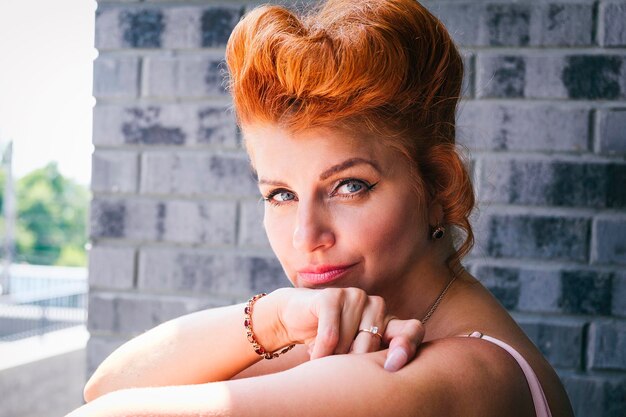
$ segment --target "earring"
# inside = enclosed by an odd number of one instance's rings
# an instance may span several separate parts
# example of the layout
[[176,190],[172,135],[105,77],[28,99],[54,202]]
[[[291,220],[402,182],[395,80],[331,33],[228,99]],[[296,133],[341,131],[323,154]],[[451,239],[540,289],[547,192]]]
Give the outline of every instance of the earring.
[[431,237],[435,240],[438,240],[442,239],[445,235],[445,229],[442,225],[438,225],[432,233]]

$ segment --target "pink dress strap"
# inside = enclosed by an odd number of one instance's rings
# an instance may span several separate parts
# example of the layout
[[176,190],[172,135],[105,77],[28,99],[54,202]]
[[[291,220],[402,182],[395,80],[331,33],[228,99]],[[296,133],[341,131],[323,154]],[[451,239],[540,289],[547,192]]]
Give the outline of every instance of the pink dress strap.
[[545,394],[536,375],[527,361],[523,358],[519,352],[509,345],[499,340],[476,331],[467,336],[471,337],[480,338],[486,340],[499,346],[505,350],[516,360],[523,372],[527,380],[531,393],[537,417],[552,417],[551,412],[546,399]]

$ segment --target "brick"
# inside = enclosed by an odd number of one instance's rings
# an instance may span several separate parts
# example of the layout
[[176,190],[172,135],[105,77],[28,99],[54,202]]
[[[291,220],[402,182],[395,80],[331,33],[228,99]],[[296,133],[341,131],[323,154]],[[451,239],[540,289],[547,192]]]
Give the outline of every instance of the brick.
[[476,93],[478,97],[495,97],[520,98],[524,96],[524,90],[526,82],[526,63],[524,58],[519,56],[484,56],[478,55],[477,62],[477,80]]
[[592,249],[592,262],[596,263],[615,264],[626,265],[626,219],[600,218],[595,218],[593,225],[593,238],[594,246]]
[[464,98],[469,98],[473,97],[474,93],[474,77],[475,71],[474,58],[473,54],[466,53],[462,53],[463,64],[464,68],[463,80],[461,88],[461,96]]
[[540,161],[509,159],[483,159],[480,192],[480,201],[512,204],[552,206],[607,208],[626,208],[626,188],[617,186],[620,180],[626,184],[626,164],[586,163],[558,161]]
[[205,250],[146,249],[141,251],[138,281],[138,287],[143,290],[217,294],[235,294],[240,291],[244,291],[250,287],[245,276],[236,273],[237,264],[233,255],[229,255],[212,253]]
[[586,46],[592,44],[593,10],[592,4],[573,3],[521,4],[498,3],[494,4],[482,4],[475,2],[460,1],[452,3],[429,3],[430,10],[441,19],[457,43],[464,46]]
[[96,20],[96,47],[101,50],[112,49],[137,48],[187,49],[205,47],[224,47],[234,27],[242,16],[243,8],[239,6],[217,5],[208,7],[204,6],[178,6],[163,8],[152,7],[146,8],[107,5],[99,7]]
[[163,227],[163,239],[170,242],[218,245],[233,245],[235,241],[236,205],[231,201],[196,202],[192,201],[168,201],[166,205],[167,214]]
[[562,381],[570,399],[575,416],[580,417],[622,417],[624,409],[626,409],[626,377],[617,375],[591,374],[580,374],[568,372],[560,375]]
[[475,271],[474,274],[481,282],[507,310],[513,310],[517,308],[519,301],[521,290],[519,276],[520,271],[516,268],[509,268],[489,266],[478,266]]
[[133,106],[100,105],[94,108],[94,144],[106,146],[133,145],[182,145],[186,143],[189,132],[182,130],[194,120],[190,117],[193,110],[188,106],[149,106],[145,107]]
[[564,313],[580,314],[608,315],[611,311],[612,285],[612,274],[592,271],[561,271],[561,295],[558,301],[558,305]]
[[248,273],[253,292],[270,292],[282,287],[291,286],[278,260],[273,256],[263,257],[256,256],[243,259],[242,266]]
[[206,307],[206,303],[196,299],[185,297],[114,293],[91,292],[89,302],[89,330],[95,332],[109,333],[123,335],[135,335],[143,332],[163,322],[200,309]]
[[520,296],[516,308],[517,311],[530,312],[560,312],[559,303],[559,298],[562,292],[562,282],[559,271],[555,270],[527,269],[520,269],[518,275],[520,290]]
[[600,6],[604,30],[602,36],[604,46],[626,46],[626,4],[622,1],[617,2],[602,2]]
[[239,137],[234,114],[225,107],[213,105],[179,104],[175,105],[126,106],[114,105],[97,105],[94,110],[94,132],[93,141],[96,146],[119,146],[123,145],[160,146],[212,146],[235,149],[239,147]]
[[97,9],[95,23],[95,47],[100,51],[112,49],[119,49],[123,48],[122,41],[122,33],[121,26],[119,23],[119,8],[104,6],[100,4]]
[[464,2],[459,4],[439,3],[429,4],[428,6],[431,12],[437,16],[444,24],[456,43],[466,46],[482,44],[479,38],[481,23],[480,19],[484,10],[484,6],[477,4],[466,3]]
[[258,188],[255,181],[247,158],[242,154],[223,155],[207,153],[175,153],[151,152],[143,154],[141,185],[141,192],[146,193],[192,195],[214,195],[249,196],[258,193]]
[[269,248],[269,242],[265,231],[263,225],[264,207],[264,203],[260,201],[245,201],[240,203],[241,213],[239,223],[239,245],[246,247],[254,247]]
[[501,303],[506,309],[523,312],[563,313],[572,314],[610,314],[612,302],[613,274],[605,272],[578,270],[539,269],[508,267],[501,267],[482,265],[476,268],[476,275],[481,281]]
[[243,9],[239,7],[218,6],[205,9],[202,13],[201,19],[202,47],[220,47],[225,46],[232,31],[243,14]]
[[161,231],[163,222],[164,203],[149,200],[98,198],[94,198],[91,205],[91,237],[96,239],[101,238],[122,238],[136,241],[149,240],[155,240],[162,235]]
[[[593,74],[594,79],[588,79],[590,74],[583,75],[584,71],[579,65],[568,65],[572,57],[568,56],[560,56],[556,54],[547,54],[545,55],[531,55],[524,58],[526,82],[523,94],[524,97],[532,98],[595,98],[597,87],[602,85],[610,74],[605,77],[601,69]],[[581,56],[581,60],[574,56],[574,64],[581,62],[588,62],[592,66],[598,56]],[[564,80],[567,70],[567,86]],[[600,59],[605,58],[599,55]],[[570,97],[570,89],[572,94]]]
[[152,49],[164,46],[163,39],[166,32],[181,30],[174,26],[169,25],[173,23],[181,24],[186,30],[191,29],[182,21],[178,22],[170,22],[163,10],[156,8],[140,8],[124,6],[120,7],[108,6],[100,7],[96,15],[95,36],[95,45],[100,50],[136,48],[145,48]]
[[626,154],[626,110],[598,110],[597,117],[599,127],[598,130],[599,135],[597,139],[598,146],[597,147],[599,152],[613,154]]
[[171,97],[202,98],[212,96],[226,96],[225,81],[226,71],[223,56],[216,56],[210,57],[190,55],[191,56],[177,57],[155,56],[145,58],[144,73],[144,95],[152,97]]
[[94,95],[99,98],[119,98],[138,97],[138,92],[139,58],[131,56],[119,56],[101,55],[95,60],[94,67]]
[[626,321],[610,320],[593,322],[590,327],[589,335],[588,358],[588,365],[590,369],[597,370],[615,370],[626,371]]
[[568,92],[568,97],[574,99],[614,99],[626,97],[626,68],[624,56],[593,56],[577,55],[575,56],[568,56],[561,77],[563,83]]
[[582,366],[582,356],[585,325],[585,321],[560,318],[550,318],[552,319],[541,318],[527,319],[518,319],[517,322],[553,367],[572,369],[579,370]]
[[91,187],[92,191],[97,192],[124,193],[134,193],[137,191],[138,177],[138,156],[136,152],[110,151],[98,150],[92,154],[92,164]]
[[90,220],[90,238],[96,238],[100,237],[119,238],[124,237],[126,226],[126,206],[123,201],[103,201],[95,199],[91,201]]
[[611,304],[612,308],[611,314],[615,316],[626,317],[626,272],[616,273],[613,279],[612,302]]
[[122,289],[129,289],[133,288],[133,284],[135,272],[135,249],[126,247],[114,247],[94,246],[89,253],[89,284],[91,288]]
[[584,218],[532,215],[494,214],[485,217],[479,227],[482,233],[475,236],[483,236],[484,241],[480,242],[487,256],[497,257],[528,258],[558,260],[586,261],[588,250],[589,220]]
[[477,96],[482,97],[507,98],[542,98],[601,99],[614,100],[626,97],[626,57],[619,55],[564,55],[564,56],[540,54],[526,56],[504,55],[484,53],[477,58]]
[[230,201],[219,202],[215,201],[211,202],[177,201],[178,200],[163,201],[140,199],[104,199],[97,198],[92,201],[91,234],[93,238],[121,238],[137,241],[164,241],[180,243],[204,244],[219,246],[234,244],[235,238],[235,203]]
[[164,14],[164,21],[166,30],[161,35],[163,49],[179,49],[196,48],[201,45],[201,34],[199,29],[200,25],[200,11],[199,7],[172,7],[163,10]]
[[457,114],[457,124],[458,130],[457,141],[473,150],[495,150],[500,151],[513,150],[536,151],[584,151],[588,149],[589,115],[589,110],[580,108],[560,108],[555,106],[536,104],[503,105],[480,101],[464,101]]
[[142,9],[132,10],[122,10],[119,15],[119,22],[122,32],[123,45],[132,48],[157,48],[161,47],[161,37],[165,27],[163,12],[157,9]]
[[593,4],[588,4],[576,3],[572,4],[560,3],[552,3],[538,6],[534,5],[532,6],[534,14],[530,30],[531,44],[541,46],[589,46],[593,44]]
[[507,45],[516,46],[527,46],[530,42],[530,20],[531,12],[530,5],[520,4],[490,4],[486,6],[487,39],[489,45],[496,46],[503,46]]
[[213,145],[234,148],[234,147],[241,148],[241,141],[239,132],[234,113],[229,109],[207,106],[201,106],[196,113],[198,124],[196,131],[197,139],[197,143],[205,145]]
[[172,291],[184,293],[205,294],[233,296],[244,296],[253,292],[263,291],[267,292],[289,284],[277,260],[270,256],[227,255],[220,253],[214,253],[203,250],[146,249],[141,252],[138,284],[140,289],[155,291]]

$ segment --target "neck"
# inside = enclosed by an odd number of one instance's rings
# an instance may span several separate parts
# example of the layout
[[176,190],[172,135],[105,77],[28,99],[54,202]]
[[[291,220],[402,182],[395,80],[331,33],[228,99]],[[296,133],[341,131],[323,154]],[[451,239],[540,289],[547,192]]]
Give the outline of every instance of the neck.
[[[401,319],[415,318],[423,321],[426,316],[442,293],[455,276],[454,271],[445,263],[446,256],[421,256],[421,261],[414,264],[412,268],[396,283],[383,289],[380,294],[385,300],[389,314],[393,315]],[[436,310],[441,309],[447,293],[441,298],[441,302],[431,314],[436,315]],[[460,269],[455,266],[454,270]]]

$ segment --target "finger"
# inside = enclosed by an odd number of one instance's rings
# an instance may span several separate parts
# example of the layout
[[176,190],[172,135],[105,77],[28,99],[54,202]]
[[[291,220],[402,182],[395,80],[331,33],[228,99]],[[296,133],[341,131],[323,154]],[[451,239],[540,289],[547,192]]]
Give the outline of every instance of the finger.
[[364,310],[368,301],[368,296],[364,291],[356,288],[349,288],[345,290],[345,302],[342,309],[341,319],[340,338],[335,351],[336,354],[344,354],[349,352],[357,334]]
[[317,332],[310,357],[311,360],[319,358],[333,354],[339,340],[341,317],[341,309],[342,301],[339,293],[328,293],[328,295],[321,298],[319,312]]
[[[384,323],[385,323],[384,327],[384,331],[382,335],[383,337],[383,344],[388,347],[394,335],[398,333],[400,328],[398,326],[403,320],[398,319],[398,317],[391,315],[385,317]],[[389,326],[395,319],[395,322],[390,329]]]
[[358,329],[369,329],[373,326],[378,327],[378,335],[365,331],[359,331],[352,344],[351,353],[366,353],[380,350],[382,343],[382,336],[385,331],[385,320],[386,308],[385,303],[382,297],[374,296],[370,296],[364,309]]
[[360,331],[354,340],[352,345],[350,349],[350,353],[365,353],[378,351],[381,347],[382,341],[379,337],[371,333],[363,331]]
[[412,319],[410,320],[395,320],[390,322],[387,328],[386,335],[391,338],[389,348],[384,368],[389,371],[397,371],[409,362],[415,355],[418,346],[424,338],[424,328],[422,324],[419,320]]

